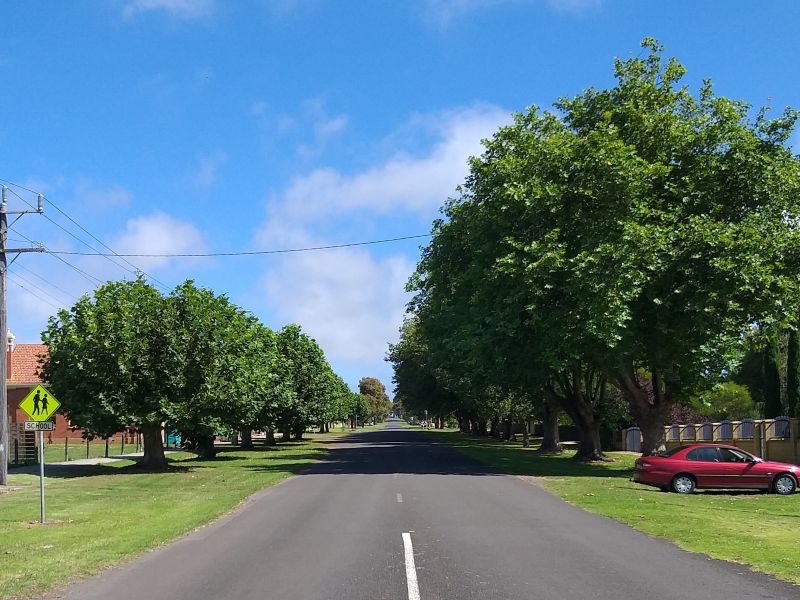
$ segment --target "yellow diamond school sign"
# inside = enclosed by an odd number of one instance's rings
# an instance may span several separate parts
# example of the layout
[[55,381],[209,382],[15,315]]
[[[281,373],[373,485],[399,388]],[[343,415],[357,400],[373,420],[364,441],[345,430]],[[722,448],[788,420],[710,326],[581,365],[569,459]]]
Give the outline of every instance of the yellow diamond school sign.
[[42,385],[37,385],[22,401],[18,407],[25,412],[33,421],[46,421],[53,415],[60,406],[60,402],[48,391]]

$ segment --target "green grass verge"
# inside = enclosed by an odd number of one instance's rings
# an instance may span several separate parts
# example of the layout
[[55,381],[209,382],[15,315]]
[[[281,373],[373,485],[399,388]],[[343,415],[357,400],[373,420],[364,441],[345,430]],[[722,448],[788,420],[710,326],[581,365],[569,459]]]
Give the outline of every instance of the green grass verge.
[[[39,524],[38,475],[12,474],[9,483],[18,489],[0,495],[0,598],[33,596],[77,577],[91,574],[167,542],[229,511],[254,492],[288,477],[324,456],[326,449],[316,441],[284,443],[274,448],[259,447],[250,451],[224,447],[215,460],[199,460],[187,453],[170,455],[171,469],[165,472],[150,473],[137,471],[128,460],[94,466],[49,467],[46,479],[46,525]],[[341,431],[324,436],[314,435],[316,440],[337,437]]]
[[797,540],[800,529],[800,493],[789,497],[756,492],[703,490],[689,496],[662,492],[657,489],[629,481],[636,456],[628,453],[610,453],[616,462],[587,464],[576,461],[567,453],[555,456],[543,456],[536,453],[533,447],[526,449],[518,443],[507,443],[469,437],[457,432],[431,432],[438,442],[447,444],[466,454],[511,474],[541,478],[546,488],[573,504],[590,511],[611,517],[649,534],[672,540],[680,547],[717,558],[750,565],[754,569],[800,585],[800,553]]

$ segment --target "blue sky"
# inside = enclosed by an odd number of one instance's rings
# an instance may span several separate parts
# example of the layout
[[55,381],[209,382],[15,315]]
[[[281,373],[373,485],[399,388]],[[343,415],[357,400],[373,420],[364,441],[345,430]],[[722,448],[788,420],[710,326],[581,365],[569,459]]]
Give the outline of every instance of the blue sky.
[[[0,177],[41,192],[93,235],[119,253],[164,253],[278,249],[362,241],[427,233],[440,205],[465,178],[467,156],[480,153],[480,140],[530,104],[549,105],[560,96],[612,83],[612,59],[639,54],[641,37],[654,36],[686,65],[692,87],[711,76],[719,93],[772,107],[799,106],[800,2],[653,2],[598,0],[410,0],[406,2],[330,0],[93,0],[3,2],[0,9],[4,30],[0,47]],[[226,295],[273,327],[296,321],[319,341],[336,370],[354,387],[362,375],[378,376],[389,385],[392,371],[383,360],[388,342],[394,340],[408,299],[402,289],[419,256],[419,240],[382,245],[277,256],[200,259],[130,258],[131,263],[170,287],[189,277]],[[64,257],[91,277],[87,277],[47,254],[23,254],[10,268],[9,323],[19,342],[36,342],[55,306],[67,306],[101,280],[131,276],[129,272],[102,258]],[[51,206],[46,214],[65,229],[37,215],[25,216],[9,232],[12,247],[32,238],[53,250],[90,250],[63,229],[99,248],[99,244]],[[9,209],[24,207],[12,194]],[[28,201],[36,196],[15,188]]]

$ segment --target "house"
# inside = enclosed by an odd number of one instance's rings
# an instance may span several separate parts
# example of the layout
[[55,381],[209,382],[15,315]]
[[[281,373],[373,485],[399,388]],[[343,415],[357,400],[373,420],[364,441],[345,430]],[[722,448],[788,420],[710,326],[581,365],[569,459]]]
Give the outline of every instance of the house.
[[[39,375],[40,359],[47,356],[47,347],[43,344],[14,344],[14,335],[9,332],[7,358],[7,391],[9,420],[9,428],[14,438],[14,432],[21,429],[28,416],[18,408],[19,404],[35,386],[44,383]],[[45,434],[52,439],[60,439],[69,438],[82,439],[83,429],[72,427],[68,419],[62,413],[56,413],[54,430]]]

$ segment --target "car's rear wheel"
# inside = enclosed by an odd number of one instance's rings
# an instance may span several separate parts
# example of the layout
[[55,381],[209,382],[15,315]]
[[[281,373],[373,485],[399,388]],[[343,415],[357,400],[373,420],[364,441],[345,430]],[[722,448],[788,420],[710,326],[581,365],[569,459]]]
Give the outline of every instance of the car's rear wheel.
[[775,493],[784,495],[788,495],[794,493],[797,487],[797,483],[793,476],[788,474],[782,474],[777,476],[773,482],[772,488]]
[[674,492],[684,494],[690,494],[694,492],[696,485],[694,478],[692,476],[685,474],[679,474],[674,477],[671,483],[671,488]]

